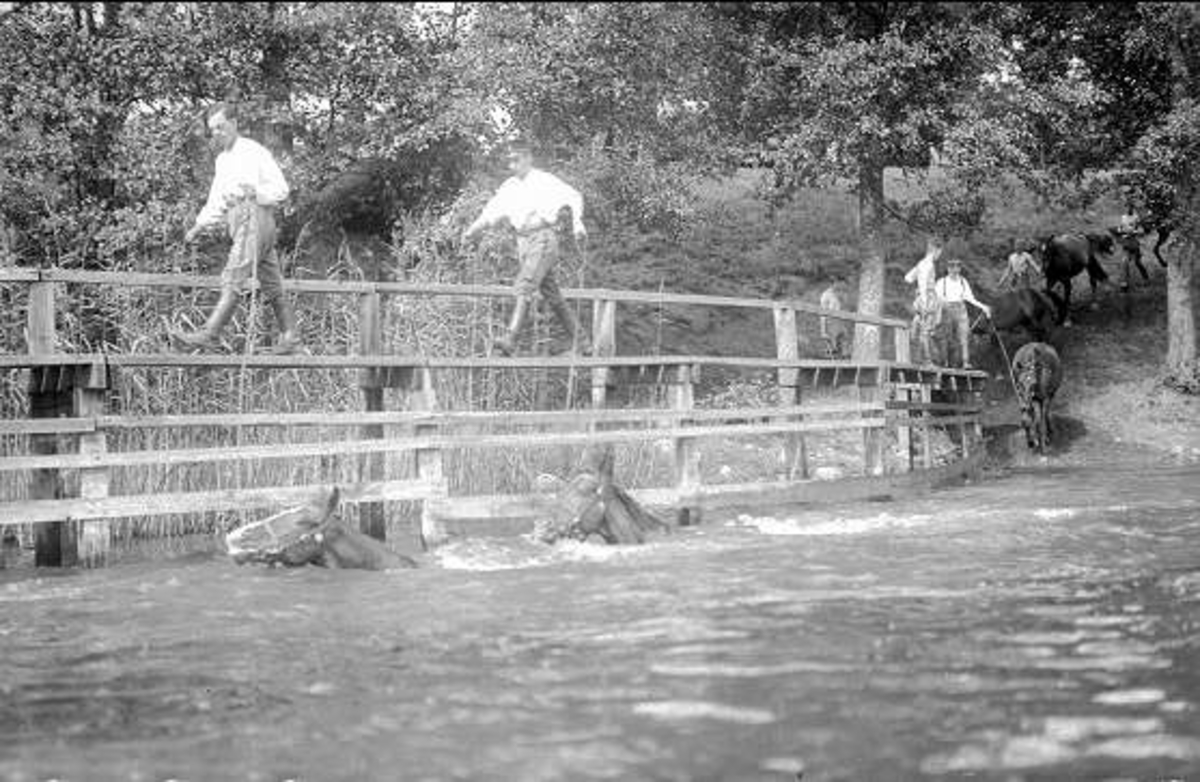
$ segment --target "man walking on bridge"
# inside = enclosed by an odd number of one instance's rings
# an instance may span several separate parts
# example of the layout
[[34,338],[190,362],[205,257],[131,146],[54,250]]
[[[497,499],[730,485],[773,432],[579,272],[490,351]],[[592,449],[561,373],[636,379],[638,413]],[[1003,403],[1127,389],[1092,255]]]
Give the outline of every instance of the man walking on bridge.
[[567,333],[573,350],[578,340],[580,352],[590,353],[590,340],[580,334],[575,317],[562,296],[554,274],[554,267],[560,258],[557,226],[561,210],[570,209],[575,240],[581,246],[587,235],[583,222],[583,197],[578,191],[556,176],[533,166],[533,148],[528,142],[518,141],[510,144],[508,161],[512,176],[505,180],[474,222],[463,232],[464,244],[472,243],[483,229],[507,221],[516,232],[519,269],[513,286],[515,299],[514,308],[505,334],[494,341],[494,348],[506,357],[514,352],[516,339],[526,322],[534,293],[539,290]]
[[203,327],[197,332],[173,332],[173,340],[185,351],[216,348],[218,335],[230,319],[249,278],[256,268],[263,299],[272,307],[281,333],[272,351],[276,354],[292,354],[301,347],[294,314],[284,295],[281,273],[275,247],[277,233],[275,210],[289,195],[289,187],[276,161],[264,146],[239,134],[237,106],[218,102],[207,111],[207,127],[221,149],[217,157],[215,174],[206,203],[185,236],[185,241],[192,242],[203,232],[224,222],[232,242],[227,261],[221,275],[221,296]]

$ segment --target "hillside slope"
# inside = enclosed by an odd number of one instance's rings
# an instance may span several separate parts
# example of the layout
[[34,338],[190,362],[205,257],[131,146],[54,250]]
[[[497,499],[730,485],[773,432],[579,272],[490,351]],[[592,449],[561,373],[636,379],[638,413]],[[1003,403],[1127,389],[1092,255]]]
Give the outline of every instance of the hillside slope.
[[[856,285],[855,201],[845,193],[809,190],[775,213],[753,196],[755,173],[744,170],[735,178],[706,186],[692,229],[676,240],[660,236],[597,237],[587,271],[588,286],[773,298],[797,298],[814,303],[835,274],[846,274]],[[1137,281],[1128,296],[1112,288],[1103,288],[1092,310],[1085,281],[1076,286],[1075,324],[1050,338],[1064,360],[1065,381],[1053,409],[1070,438],[1132,444],[1185,458],[1200,458],[1200,399],[1164,389],[1157,383],[1166,349],[1165,272],[1147,252],[1150,282]],[[1084,213],[1047,207],[1025,193],[993,199],[980,229],[966,239],[951,239],[945,257],[963,258],[966,275],[984,302],[992,295],[1014,242],[1022,243],[1037,235],[1072,230],[1101,230],[1115,222],[1120,205],[1111,199]],[[771,355],[775,347],[769,314],[726,309],[678,308],[660,313],[647,309],[622,320],[618,340],[622,353],[637,350],[715,354]],[[912,290],[901,278],[924,251],[924,239],[892,224],[887,233],[885,314],[909,319]],[[991,337],[974,337],[974,361],[990,373],[987,421],[998,426],[1016,425],[1018,417],[1004,355]],[[1020,333],[1001,335],[1009,358],[1029,336]],[[909,185],[902,174],[892,171],[887,182],[889,196]],[[1120,257],[1115,255],[1103,260],[1114,281],[1120,274]]]

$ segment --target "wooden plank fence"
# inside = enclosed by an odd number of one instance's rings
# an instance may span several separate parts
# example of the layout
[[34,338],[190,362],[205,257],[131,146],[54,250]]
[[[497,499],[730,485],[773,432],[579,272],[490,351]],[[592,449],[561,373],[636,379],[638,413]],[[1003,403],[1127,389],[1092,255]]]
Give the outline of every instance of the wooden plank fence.
[[[242,486],[113,496],[113,471],[204,464],[250,465],[279,460],[347,458],[357,460],[357,482],[341,486],[344,501],[360,506],[360,526],[380,539],[386,531],[385,502],[419,501],[421,542],[428,547],[447,539],[452,521],[516,518],[544,513],[549,499],[544,494],[451,496],[446,475],[446,455],[471,450],[541,449],[603,443],[669,443],[672,467],[669,485],[633,490],[644,503],[673,507],[684,524],[697,522],[706,508],[847,499],[890,493],[959,476],[978,464],[983,372],[910,364],[907,321],[823,310],[807,302],[595,289],[565,290],[566,298],[592,301],[593,356],[452,357],[389,354],[380,326],[391,296],[509,297],[508,287],[374,282],[287,281],[286,288],[296,293],[353,295],[360,301],[357,355],[195,355],[109,352],[72,355],[56,351],[55,288],[62,284],[168,287],[218,287],[217,277],[21,269],[0,270],[0,281],[28,287],[28,353],[0,356],[0,370],[28,374],[29,417],[0,419],[0,436],[25,445],[23,452],[0,457],[0,480],[24,483],[29,498],[0,500],[0,526],[34,525],[38,565],[98,564],[106,559],[112,519],[185,513],[279,509],[311,497],[318,485]],[[357,370],[363,410],[284,413],[230,411],[147,416],[113,415],[106,408],[116,373],[162,370]],[[623,304],[740,307],[770,310],[774,323],[773,356],[616,355],[617,306]],[[439,372],[490,370],[590,372],[590,409],[489,411],[441,409],[434,387]],[[892,330],[892,359],[868,362],[800,358],[798,318],[821,316]],[[706,485],[701,467],[704,442],[741,437],[780,440],[786,479]],[[773,373],[778,393],[776,404],[715,409],[696,407],[696,385],[705,367]],[[113,437],[127,432],[205,428],[287,430],[290,441],[166,449],[115,449]],[[807,439],[816,433],[862,432],[863,475],[837,480],[813,480]],[[611,407],[609,391],[626,383],[665,384],[668,407]],[[935,469],[930,433],[936,427],[957,432],[961,459]],[[387,456],[411,453],[415,474],[403,479],[387,475]],[[813,389],[857,388],[856,399],[834,402],[808,398]],[[889,474],[883,451],[890,435],[908,460]],[[402,394],[404,410],[385,410],[387,388]],[[64,496],[68,475],[77,496]]]

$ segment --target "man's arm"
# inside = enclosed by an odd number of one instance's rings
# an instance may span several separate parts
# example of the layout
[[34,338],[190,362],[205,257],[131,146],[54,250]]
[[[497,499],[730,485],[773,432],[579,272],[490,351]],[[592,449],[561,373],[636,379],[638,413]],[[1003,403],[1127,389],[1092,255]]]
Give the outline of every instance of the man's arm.
[[196,217],[193,226],[186,232],[185,241],[194,241],[201,232],[219,223],[225,212],[226,206],[222,195],[223,189],[223,179],[222,162],[219,158],[206,202]]
[[980,302],[975,298],[971,287],[968,281],[964,278],[962,281],[963,289],[963,300],[975,306],[980,309],[990,318],[991,314],[991,308],[987,305]]
[[264,206],[279,205],[289,197],[290,190],[283,173],[275,159],[265,147],[260,147],[256,188],[256,199],[259,204]]
[[578,190],[555,175],[548,172],[543,172],[547,180],[551,185],[551,191],[553,199],[558,202],[558,208],[567,207],[571,210],[573,228],[573,232],[577,238],[583,238],[587,236],[586,228],[583,222],[584,206],[583,196]]
[[488,201],[479,215],[464,231],[462,235],[462,243],[468,243],[474,240],[482,230],[495,224],[502,218],[501,206],[503,199],[504,188],[503,185]]

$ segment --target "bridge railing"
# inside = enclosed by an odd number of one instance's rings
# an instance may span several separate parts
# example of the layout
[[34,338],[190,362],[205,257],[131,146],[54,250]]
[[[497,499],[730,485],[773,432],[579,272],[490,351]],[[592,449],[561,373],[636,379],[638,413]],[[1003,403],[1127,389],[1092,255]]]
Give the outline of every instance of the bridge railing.
[[[384,282],[288,281],[288,290],[360,296],[360,349],[357,355],[194,355],[135,353],[66,354],[55,349],[55,289],[59,284],[217,287],[217,277],[17,269],[0,272],[0,281],[28,285],[27,354],[0,356],[0,371],[24,371],[28,374],[29,418],[0,419],[0,437],[13,444],[0,462],[4,482],[26,486],[26,496],[0,501],[0,526],[35,524],[38,559],[46,564],[102,561],[107,551],[110,521],[117,518],[278,508],[310,497],[319,481],[262,483],[254,479],[254,465],[311,460],[352,464],[339,473],[345,501],[359,507],[362,528],[381,538],[387,528],[383,502],[417,501],[422,544],[432,546],[466,525],[539,515],[552,498],[546,492],[467,494],[452,491],[445,462],[467,451],[501,453],[605,443],[666,445],[670,463],[658,484],[636,488],[633,494],[651,505],[672,507],[686,524],[707,508],[887,494],[903,474],[929,481],[963,468],[975,457],[984,373],[909,364],[907,322],[823,310],[803,302],[592,289],[564,291],[569,298],[592,300],[594,357],[438,357],[389,354],[377,329],[384,296],[508,297],[509,288]],[[113,415],[109,410],[116,374],[174,369],[186,372],[358,369],[364,410],[292,413],[229,411],[172,415]],[[615,356],[617,303],[751,307],[773,312],[776,357],[679,355]],[[473,411],[440,409],[434,379],[440,373],[500,370],[591,373],[591,409],[566,410]],[[796,314],[836,318],[892,330],[895,360],[862,363],[799,358]],[[119,433],[203,428],[269,427],[295,435],[305,431],[325,433],[316,439],[192,448],[115,448]],[[702,444],[761,437],[776,443],[785,471],[746,482],[714,481],[702,467]],[[774,373],[778,393],[774,403],[719,409],[697,408],[694,390],[699,376],[714,367]],[[114,494],[114,477],[133,471],[216,464],[243,466],[237,485]],[[841,480],[813,480],[806,438],[819,433],[861,436],[861,475]],[[611,389],[650,378],[665,386],[669,407],[608,407]],[[935,470],[931,430],[950,428],[959,438],[959,460]],[[848,399],[806,398],[805,389],[854,389]],[[385,388],[403,394],[405,411],[385,411]],[[887,460],[883,451],[889,441],[902,458]],[[394,468],[397,456],[408,460],[405,478]]]

